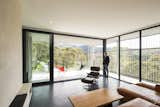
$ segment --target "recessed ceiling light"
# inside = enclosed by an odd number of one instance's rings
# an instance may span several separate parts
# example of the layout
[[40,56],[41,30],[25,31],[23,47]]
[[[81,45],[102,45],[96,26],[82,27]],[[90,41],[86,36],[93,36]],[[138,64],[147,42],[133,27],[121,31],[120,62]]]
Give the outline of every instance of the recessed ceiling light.
[[49,21],[49,24],[53,24],[53,21]]

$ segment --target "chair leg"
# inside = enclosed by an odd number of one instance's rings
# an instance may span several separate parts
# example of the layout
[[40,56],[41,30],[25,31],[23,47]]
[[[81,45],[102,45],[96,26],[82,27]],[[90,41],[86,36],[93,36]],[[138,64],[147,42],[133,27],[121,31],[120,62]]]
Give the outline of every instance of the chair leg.
[[111,103],[106,106],[108,107],[112,107],[112,103]]

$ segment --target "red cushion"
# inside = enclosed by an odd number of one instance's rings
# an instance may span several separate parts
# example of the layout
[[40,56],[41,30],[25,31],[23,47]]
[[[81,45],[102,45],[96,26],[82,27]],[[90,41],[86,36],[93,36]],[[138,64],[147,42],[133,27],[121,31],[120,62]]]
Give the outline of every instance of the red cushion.
[[57,70],[58,68],[60,72],[64,72],[64,67],[62,66],[63,67],[56,66]]

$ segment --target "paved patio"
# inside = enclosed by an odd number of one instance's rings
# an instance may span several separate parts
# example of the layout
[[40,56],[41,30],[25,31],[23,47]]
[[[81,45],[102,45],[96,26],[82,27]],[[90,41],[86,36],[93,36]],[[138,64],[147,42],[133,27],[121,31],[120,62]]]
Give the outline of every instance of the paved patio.
[[[54,81],[59,81],[71,79],[82,78],[86,76],[88,72],[89,74],[90,70],[91,69],[85,69],[77,71],[75,70],[76,71],[71,70],[73,71],[65,71],[63,72],[56,69],[54,69]],[[49,76],[50,78],[49,73],[50,72],[37,72],[33,73],[32,77],[32,81],[40,81],[38,80],[42,81],[49,80]],[[99,72],[102,73],[102,71]]]

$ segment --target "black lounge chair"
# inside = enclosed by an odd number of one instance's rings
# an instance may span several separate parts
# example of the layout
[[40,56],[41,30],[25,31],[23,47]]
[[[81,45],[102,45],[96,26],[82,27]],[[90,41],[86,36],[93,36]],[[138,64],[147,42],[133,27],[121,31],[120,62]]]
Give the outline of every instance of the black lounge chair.
[[100,68],[101,67],[97,67],[93,66],[91,67],[91,71],[92,72],[88,73],[87,77],[81,79],[82,82],[84,83],[91,84],[96,83],[96,82],[99,77],[100,73],[99,74]]

